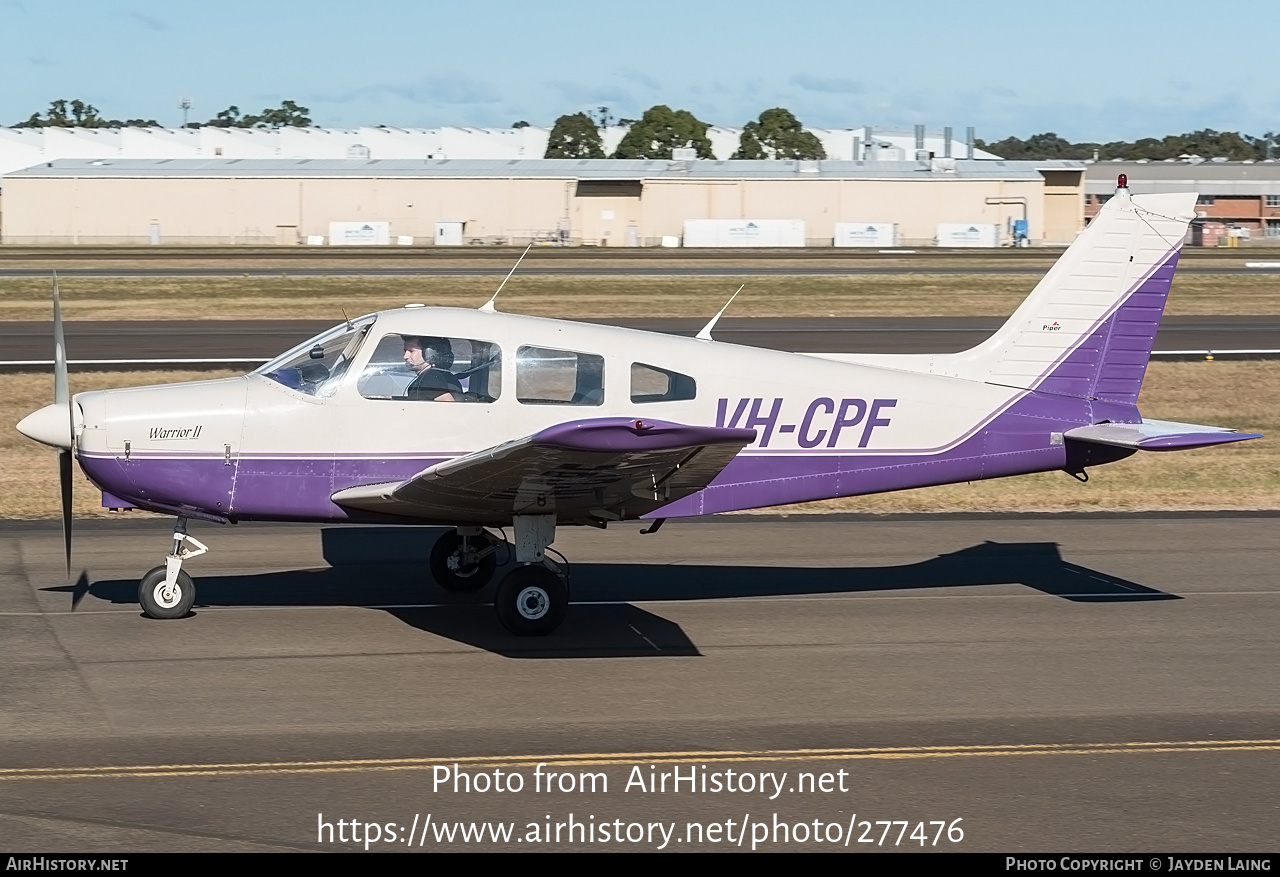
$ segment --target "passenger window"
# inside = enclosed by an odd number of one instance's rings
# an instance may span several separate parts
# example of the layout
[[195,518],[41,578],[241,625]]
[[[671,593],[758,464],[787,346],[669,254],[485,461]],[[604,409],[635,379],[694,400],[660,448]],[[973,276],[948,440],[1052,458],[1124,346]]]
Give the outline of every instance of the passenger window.
[[390,334],[383,337],[357,382],[358,392],[367,399],[488,403],[497,400],[501,389],[501,351],[495,343],[479,340],[423,335]]
[[603,380],[604,358],[598,355],[526,346],[518,348],[516,366],[516,386],[517,398],[521,403],[530,404],[597,406],[603,404],[604,394]]
[[696,382],[692,377],[654,366],[634,362],[631,367],[631,385],[630,398],[632,403],[644,403],[687,400],[695,399],[696,393]]

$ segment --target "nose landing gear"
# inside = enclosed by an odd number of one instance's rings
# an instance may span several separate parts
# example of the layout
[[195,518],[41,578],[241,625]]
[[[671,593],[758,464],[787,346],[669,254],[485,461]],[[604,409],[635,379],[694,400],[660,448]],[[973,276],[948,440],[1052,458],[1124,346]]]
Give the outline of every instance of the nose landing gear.
[[[195,599],[195,586],[190,576],[181,569],[183,561],[207,553],[209,548],[186,532],[187,519],[179,517],[175,523],[173,534],[173,545],[163,564],[150,570],[141,578],[139,585],[139,599],[143,612],[149,617],[159,619],[170,619],[185,617],[190,611]],[[192,548],[185,547],[184,542],[191,543]]]

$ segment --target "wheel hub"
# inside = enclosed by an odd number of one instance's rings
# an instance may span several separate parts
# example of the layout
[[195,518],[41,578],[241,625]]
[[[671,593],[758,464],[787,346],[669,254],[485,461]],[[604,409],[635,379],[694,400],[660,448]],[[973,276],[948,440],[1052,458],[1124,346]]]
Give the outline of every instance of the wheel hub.
[[546,591],[539,587],[530,586],[523,589],[517,597],[516,602],[517,609],[521,616],[527,620],[534,621],[541,619],[549,611],[551,604],[550,598]]
[[179,603],[181,596],[181,590],[176,584],[173,586],[166,586],[163,582],[155,588],[154,592],[157,603],[165,608],[171,608]]
[[460,550],[449,556],[446,563],[451,572],[460,577],[469,577],[475,574],[479,568],[478,558],[475,551],[464,552]]

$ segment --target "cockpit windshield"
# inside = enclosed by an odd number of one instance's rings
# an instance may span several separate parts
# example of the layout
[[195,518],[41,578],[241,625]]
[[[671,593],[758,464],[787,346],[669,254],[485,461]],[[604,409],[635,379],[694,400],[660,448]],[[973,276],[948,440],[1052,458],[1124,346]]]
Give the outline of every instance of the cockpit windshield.
[[324,397],[334,393],[377,316],[371,315],[332,328],[277,357],[254,371],[287,387],[309,395]]

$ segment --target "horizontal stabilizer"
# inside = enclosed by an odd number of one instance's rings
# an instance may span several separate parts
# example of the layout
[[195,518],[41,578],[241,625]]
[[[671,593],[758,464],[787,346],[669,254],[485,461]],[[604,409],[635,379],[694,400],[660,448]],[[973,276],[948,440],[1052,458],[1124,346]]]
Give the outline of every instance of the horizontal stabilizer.
[[1173,422],[1143,419],[1139,424],[1107,423],[1075,428],[1064,433],[1066,438],[1078,441],[1142,450],[1159,451],[1181,450],[1259,438],[1262,434],[1244,433],[1231,429]]

